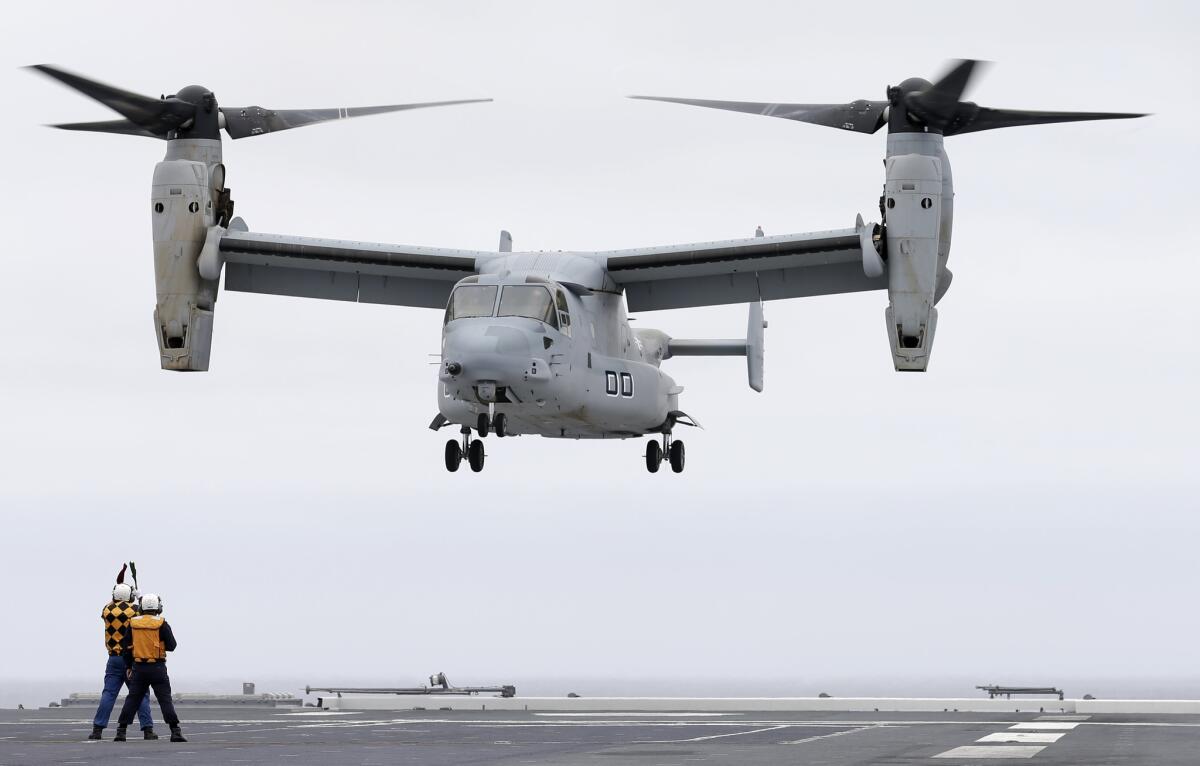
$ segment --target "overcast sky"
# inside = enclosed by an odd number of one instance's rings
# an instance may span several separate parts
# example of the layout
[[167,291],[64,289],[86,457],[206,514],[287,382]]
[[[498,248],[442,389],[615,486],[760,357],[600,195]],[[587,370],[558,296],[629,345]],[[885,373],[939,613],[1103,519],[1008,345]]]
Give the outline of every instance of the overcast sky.
[[[177,690],[207,688],[230,681],[414,683],[439,669],[456,681],[517,683],[519,690],[641,692],[629,678],[655,678],[654,691],[971,693],[975,682],[1069,683],[1071,693],[1200,695],[1196,658],[1197,430],[1196,170],[1197,12],[1194,4],[1004,3],[983,14],[975,4],[605,3],[461,3],[209,4],[14,4],[0,32],[6,161],[0,193],[6,237],[0,317],[0,557],[14,600],[50,611],[50,624],[32,635],[10,609],[0,625],[0,704],[14,704],[16,689],[97,690],[103,659],[99,614],[121,560],[137,560],[145,589],[162,593],[181,645],[170,666]],[[229,187],[252,231],[491,250],[506,227],[519,249],[607,249],[852,226],[856,212],[876,218],[885,137],[622,98],[629,93],[767,101],[828,102],[883,98],[886,86],[911,76],[936,77],[952,57],[992,59],[968,97],[991,107],[1155,112],[1143,120],[997,130],[947,140],[957,186],[952,288],[942,303],[933,362],[924,376],[893,372],[879,293],[768,303],[766,392],[750,391],[739,359],[671,359],[683,407],[707,427],[687,434],[688,472],[647,474],[640,442],[490,441],[486,472],[447,474],[434,432],[439,311],[221,293],[210,373],[185,375],[160,371],[151,318],[155,300],[147,195],[163,143],[145,138],[50,131],[42,123],[113,118],[103,107],[18,66],[46,61],[153,96],[200,82],[226,106],[317,107],[488,97],[496,103],[396,114],[224,143]],[[744,306],[643,313],[637,323],[683,337],[733,337],[745,328]]]

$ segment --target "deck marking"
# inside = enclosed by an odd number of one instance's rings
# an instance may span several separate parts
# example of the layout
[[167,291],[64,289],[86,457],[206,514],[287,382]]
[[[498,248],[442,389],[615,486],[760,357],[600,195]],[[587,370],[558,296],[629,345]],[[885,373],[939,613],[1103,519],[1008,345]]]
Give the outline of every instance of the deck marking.
[[880,728],[897,728],[875,725],[870,725],[827,734],[816,735],[800,739],[780,742],[781,745],[797,745],[824,739],[838,737],[872,730]]
[[1075,729],[1080,724],[1076,722],[1061,722],[1048,721],[1044,722],[1028,722],[1018,723],[1008,727],[1013,730],[1034,730],[1067,731]]
[[1046,746],[1022,745],[985,746],[973,745],[971,746],[961,746],[934,756],[933,758],[994,759],[1026,759],[1031,758],[1043,750]]
[[690,713],[686,712],[641,712],[632,711],[628,712],[561,712],[557,713],[549,712],[534,713],[539,717],[564,717],[587,718],[624,717],[658,717],[662,718],[703,717],[722,717],[736,715],[744,715],[743,713],[709,712]]
[[1074,715],[1069,714],[1065,715],[1043,715],[1036,718],[1037,721],[1086,721],[1090,719],[1091,715]]
[[756,729],[690,738],[674,740],[640,741],[637,744],[668,744],[706,741],[723,738],[735,737],[759,733],[784,729],[793,727],[790,725],[779,725]]
[[1051,744],[1056,742],[1066,734],[1062,732],[1015,732],[1010,731],[989,734],[975,741],[977,742],[1006,743],[1036,743]]

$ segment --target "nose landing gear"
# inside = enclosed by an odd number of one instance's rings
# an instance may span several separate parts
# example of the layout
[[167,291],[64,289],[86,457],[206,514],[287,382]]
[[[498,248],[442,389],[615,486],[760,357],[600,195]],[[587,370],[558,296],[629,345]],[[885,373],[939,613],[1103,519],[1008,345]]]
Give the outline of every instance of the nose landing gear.
[[669,432],[664,432],[661,447],[658,441],[652,440],[648,442],[645,457],[647,470],[652,473],[657,473],[665,456],[669,461],[672,471],[676,473],[683,472],[685,464],[685,450],[684,443],[680,440],[675,440]]
[[485,453],[482,440],[471,440],[471,430],[468,426],[461,429],[462,436],[461,441],[452,439],[447,441],[445,447],[445,464],[448,471],[456,472],[459,468],[465,455],[472,472],[479,472],[483,470],[485,459]]
[[489,412],[478,414],[476,429],[480,437],[485,437],[492,431],[496,432],[497,437],[503,437],[507,435],[507,419],[505,413],[494,413],[494,404],[489,404]]

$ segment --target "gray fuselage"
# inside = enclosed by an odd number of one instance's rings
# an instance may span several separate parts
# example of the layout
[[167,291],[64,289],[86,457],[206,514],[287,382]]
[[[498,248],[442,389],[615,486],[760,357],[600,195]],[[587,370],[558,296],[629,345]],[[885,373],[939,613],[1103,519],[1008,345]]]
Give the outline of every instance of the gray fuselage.
[[658,367],[666,350],[665,335],[652,330],[633,331],[627,318],[622,295],[601,267],[591,258],[564,253],[525,254],[480,259],[479,274],[460,281],[451,297],[443,330],[438,401],[440,413],[452,423],[472,427],[481,413],[505,414],[508,434],[529,434],[565,438],[626,438],[669,429],[671,412],[678,410],[679,386]]

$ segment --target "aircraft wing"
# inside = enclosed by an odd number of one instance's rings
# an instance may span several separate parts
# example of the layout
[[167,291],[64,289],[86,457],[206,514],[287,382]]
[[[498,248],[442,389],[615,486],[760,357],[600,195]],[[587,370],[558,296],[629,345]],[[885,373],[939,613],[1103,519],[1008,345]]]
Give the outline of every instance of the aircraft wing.
[[630,311],[638,311],[750,302],[760,299],[770,300],[884,289],[888,286],[885,268],[880,276],[866,277],[859,228],[616,251],[600,253],[613,280],[624,288]]
[[231,230],[220,239],[219,252],[225,267],[225,289],[236,291],[444,309],[454,284],[463,277],[476,273],[477,260],[497,256],[494,252],[461,250],[311,238]]

